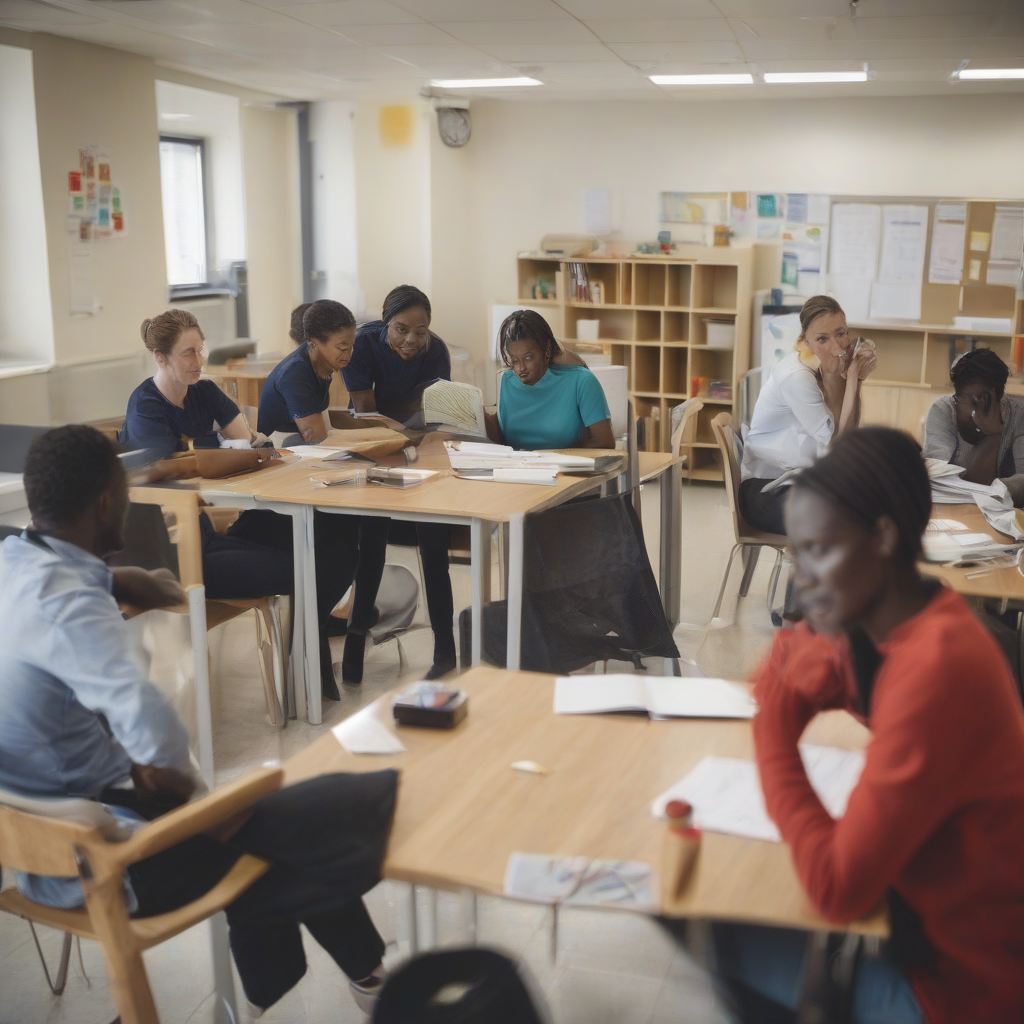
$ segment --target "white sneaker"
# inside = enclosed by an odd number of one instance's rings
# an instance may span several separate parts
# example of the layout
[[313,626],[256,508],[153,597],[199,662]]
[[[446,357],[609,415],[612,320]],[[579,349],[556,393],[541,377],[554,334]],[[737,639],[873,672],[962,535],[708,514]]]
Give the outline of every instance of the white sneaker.
[[368,978],[358,983],[350,979],[349,986],[356,1004],[368,1017],[372,1017],[384,983],[387,977],[387,972],[382,963]]

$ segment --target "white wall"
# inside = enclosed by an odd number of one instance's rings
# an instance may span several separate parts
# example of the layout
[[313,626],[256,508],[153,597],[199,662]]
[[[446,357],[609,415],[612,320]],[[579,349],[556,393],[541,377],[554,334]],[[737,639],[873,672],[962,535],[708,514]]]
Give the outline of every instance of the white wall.
[[0,44],[0,252],[0,359],[52,361],[54,353],[53,323],[50,296],[44,213],[31,50]]
[[156,88],[159,134],[204,139],[207,186],[209,190],[207,216],[211,283],[227,278],[231,262],[246,259],[245,199],[239,98],[235,96],[157,79]]
[[[445,319],[435,317],[435,328],[445,337],[449,317],[459,325],[459,342],[486,358],[486,307],[493,301],[515,298],[515,256],[518,251],[536,248],[545,233],[583,231],[583,192],[590,187],[618,189],[622,238],[629,241],[652,240],[658,230],[658,193],[664,190],[763,190],[1013,198],[1024,198],[1024,103],[1016,95],[754,102],[560,102],[543,104],[490,100],[472,102],[473,136],[462,153],[469,166],[456,178],[438,172],[451,161],[438,149],[432,176],[435,210],[456,179],[462,203],[469,207],[469,224],[450,231],[434,220],[434,294],[445,294]],[[360,222],[374,214],[360,191]],[[476,283],[464,268],[468,262],[478,279]]]
[[317,298],[328,298],[341,302],[358,315],[365,313],[365,300],[362,296],[358,278],[356,176],[354,145],[355,103],[349,100],[311,103],[309,125],[311,148],[313,215],[313,269],[326,275],[315,292]]
[[[359,100],[356,105],[355,138],[358,256],[359,282],[365,294],[367,316],[378,317],[385,295],[398,284],[412,284],[432,294],[430,131],[434,130],[429,105],[419,98],[381,100]],[[408,145],[385,145],[381,140],[379,118],[381,106],[408,104],[413,109],[414,129]]]

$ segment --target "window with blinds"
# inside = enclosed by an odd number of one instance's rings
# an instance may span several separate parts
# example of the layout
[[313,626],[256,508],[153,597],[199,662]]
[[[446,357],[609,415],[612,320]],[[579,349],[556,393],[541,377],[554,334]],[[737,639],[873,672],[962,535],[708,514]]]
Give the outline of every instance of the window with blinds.
[[161,180],[168,282],[170,286],[207,284],[208,270],[203,140],[162,136],[160,143]]

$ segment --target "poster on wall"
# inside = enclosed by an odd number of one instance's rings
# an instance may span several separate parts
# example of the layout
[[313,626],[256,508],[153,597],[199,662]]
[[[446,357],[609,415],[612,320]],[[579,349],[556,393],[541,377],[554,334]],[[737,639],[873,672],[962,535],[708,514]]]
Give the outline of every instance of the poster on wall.
[[111,149],[96,145],[84,145],[78,149],[78,167],[68,171],[68,193],[67,232],[80,244],[87,244],[96,239],[124,237],[128,232],[122,191],[115,182]]
[[931,248],[929,262],[928,283],[959,285],[963,276],[965,235],[967,218],[967,203],[943,203],[936,203],[933,223]]

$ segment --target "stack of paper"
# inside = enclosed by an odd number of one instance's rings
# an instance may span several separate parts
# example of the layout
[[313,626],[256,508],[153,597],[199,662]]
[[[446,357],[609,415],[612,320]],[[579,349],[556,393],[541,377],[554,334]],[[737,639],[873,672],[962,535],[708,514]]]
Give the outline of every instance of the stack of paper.
[[[735,758],[707,756],[677,784],[654,800],[651,810],[654,817],[664,817],[664,808],[671,799],[687,800],[694,808],[693,821],[695,827],[708,831],[778,842],[781,838],[776,827],[767,814],[756,765],[753,761]],[[802,744],[799,749],[812,787],[831,816],[838,819],[843,816],[850,796],[864,768],[864,752],[842,750],[837,748]]]
[[924,557],[927,561],[941,563],[958,561],[963,558],[988,557],[1003,553],[1007,547],[1006,542],[994,540],[990,535],[981,533],[926,534],[923,540]]
[[646,711],[654,719],[674,717],[714,718],[752,718],[756,711],[756,704],[742,685],[715,678],[648,677],[634,674],[607,674],[556,678],[554,701],[554,714],[585,714],[628,711]]
[[977,495],[1000,497],[1006,489],[1004,484],[998,480],[989,485],[971,482],[963,479],[964,468],[934,459],[925,459],[931,485],[933,502],[939,504],[943,503],[950,504],[974,503]]
[[372,706],[368,706],[332,728],[332,732],[341,745],[351,754],[393,754],[407,751],[405,745],[374,716]]

